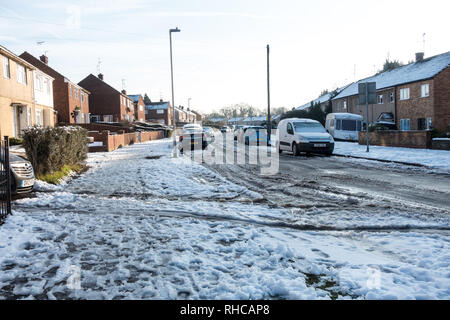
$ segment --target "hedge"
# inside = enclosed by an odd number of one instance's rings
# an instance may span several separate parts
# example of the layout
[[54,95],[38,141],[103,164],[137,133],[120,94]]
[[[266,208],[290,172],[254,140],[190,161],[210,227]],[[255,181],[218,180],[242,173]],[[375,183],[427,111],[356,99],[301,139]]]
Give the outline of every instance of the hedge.
[[25,131],[23,137],[23,143],[28,159],[32,164],[36,175],[42,175],[55,172],[60,170],[67,165],[74,165],[78,164],[86,159],[88,150],[88,131],[84,128],[72,126],[65,127],[45,128],[33,127]]

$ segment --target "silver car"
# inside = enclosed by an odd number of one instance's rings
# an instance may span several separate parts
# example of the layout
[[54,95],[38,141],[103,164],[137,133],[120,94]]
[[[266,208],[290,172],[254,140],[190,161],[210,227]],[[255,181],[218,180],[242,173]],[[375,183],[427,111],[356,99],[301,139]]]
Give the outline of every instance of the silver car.
[[11,189],[13,194],[19,194],[28,193],[32,191],[34,186],[35,181],[35,177],[33,168],[30,162],[14,154],[10,154],[10,160],[11,178],[12,182],[11,185]]

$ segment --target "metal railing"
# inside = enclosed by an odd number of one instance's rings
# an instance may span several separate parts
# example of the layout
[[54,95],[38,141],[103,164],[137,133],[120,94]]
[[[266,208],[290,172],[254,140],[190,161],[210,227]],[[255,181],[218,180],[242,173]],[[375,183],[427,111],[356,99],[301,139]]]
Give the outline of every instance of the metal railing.
[[11,212],[11,178],[9,160],[9,140],[7,136],[5,136],[3,141],[0,141],[0,225],[3,224],[6,218]]

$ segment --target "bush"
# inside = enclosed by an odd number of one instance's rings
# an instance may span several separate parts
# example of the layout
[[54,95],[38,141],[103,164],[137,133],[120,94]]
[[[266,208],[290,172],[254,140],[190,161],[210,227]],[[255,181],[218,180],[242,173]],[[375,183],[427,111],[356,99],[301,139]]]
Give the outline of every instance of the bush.
[[79,127],[69,127],[43,128],[33,127],[25,131],[23,138],[23,143],[28,159],[32,163],[34,170],[37,175],[43,175],[59,171],[65,166],[71,166],[76,165],[86,159],[88,150],[88,140],[87,136],[88,132],[86,129]]

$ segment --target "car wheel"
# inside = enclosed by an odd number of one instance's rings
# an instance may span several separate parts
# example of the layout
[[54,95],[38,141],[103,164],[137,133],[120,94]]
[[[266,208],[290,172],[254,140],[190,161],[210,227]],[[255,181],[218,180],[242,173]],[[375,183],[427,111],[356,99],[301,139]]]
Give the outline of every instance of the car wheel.
[[297,144],[294,142],[292,146],[292,151],[294,156],[298,156],[299,154],[299,150]]

